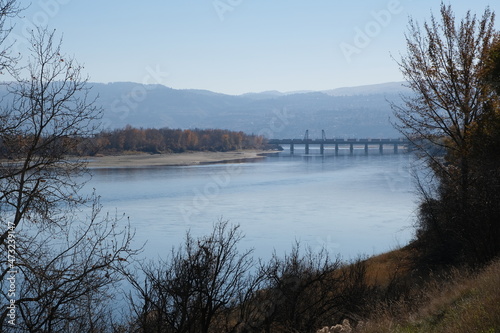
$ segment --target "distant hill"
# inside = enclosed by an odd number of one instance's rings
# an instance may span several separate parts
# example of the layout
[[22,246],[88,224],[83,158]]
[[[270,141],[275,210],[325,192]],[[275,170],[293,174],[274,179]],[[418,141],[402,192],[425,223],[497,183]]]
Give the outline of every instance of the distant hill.
[[392,114],[387,100],[399,100],[398,92],[402,91],[401,82],[359,87],[343,88],[322,92],[310,92],[306,91],[283,93],[275,91],[252,93],[236,96],[217,93],[205,90],[179,90],[160,85],[145,85],[129,82],[105,83],[92,83],[92,95],[99,96],[97,103],[104,109],[103,126],[108,129],[121,128],[129,124],[135,127],[154,128],[164,127],[185,129],[196,128],[217,128],[265,135],[270,138],[301,138],[308,128],[311,138],[321,138],[321,129],[325,130],[327,137],[395,137],[400,136],[388,121]]
[[387,83],[377,84],[352,87],[346,87],[329,90],[323,92],[331,96],[348,96],[362,95],[385,94],[410,93],[409,88],[403,86],[404,82],[389,82]]

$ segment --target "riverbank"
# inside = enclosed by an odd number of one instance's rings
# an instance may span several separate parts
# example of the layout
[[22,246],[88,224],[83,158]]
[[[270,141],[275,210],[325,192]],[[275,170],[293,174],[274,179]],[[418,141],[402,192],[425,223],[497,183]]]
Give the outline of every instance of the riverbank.
[[244,150],[242,151],[218,152],[190,152],[166,154],[150,154],[144,153],[121,155],[114,155],[91,157],[88,160],[88,168],[134,168],[160,166],[183,166],[222,163],[236,163],[245,161],[262,159],[266,155],[276,153],[271,151],[257,150]]

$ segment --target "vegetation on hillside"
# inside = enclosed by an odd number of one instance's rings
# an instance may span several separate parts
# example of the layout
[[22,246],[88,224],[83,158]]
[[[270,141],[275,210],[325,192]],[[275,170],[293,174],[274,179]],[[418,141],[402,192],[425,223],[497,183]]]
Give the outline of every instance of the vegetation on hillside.
[[[315,252],[298,244],[282,257],[274,254],[268,262],[254,260],[251,250],[242,251],[238,246],[243,236],[238,226],[220,220],[209,235],[194,238],[188,232],[183,244],[158,260],[137,260],[138,251],[130,247],[133,235],[128,224],[120,226],[120,219],[101,216],[98,197],[84,197],[79,193],[86,170],[84,160],[67,160],[67,154],[90,152],[97,147],[105,152],[142,151],[153,153],[192,150],[229,150],[261,147],[262,137],[220,130],[125,129],[98,133],[94,125],[101,113],[87,93],[86,80],[80,74],[82,67],[61,52],[61,45],[47,29],[34,30],[30,41],[30,57],[27,64],[9,54],[10,44],[3,44],[11,29],[4,26],[8,19],[17,17],[20,12],[15,0],[0,0],[0,68],[7,70],[16,78],[16,84],[9,85],[10,105],[0,110],[0,239],[4,253],[0,258],[0,332],[43,332],[290,333],[340,330],[362,332],[499,332],[500,176],[500,69],[500,36],[494,29],[494,15],[488,8],[480,19],[469,13],[457,23],[450,6],[441,5],[440,19],[433,17],[422,28],[411,20],[407,39],[408,53],[399,64],[414,94],[394,106],[399,129],[417,148],[432,177],[432,183],[419,178],[420,199],[415,241],[401,249],[375,257],[345,262],[324,250]],[[131,285],[127,316],[118,322],[112,315],[109,299],[116,295],[118,281],[126,279]],[[83,207],[91,208],[88,218],[80,214]],[[345,325],[331,328],[344,320]]]
[[355,332],[364,333],[465,333],[475,332],[495,333],[500,331],[500,261],[496,260],[479,270],[472,270],[464,267],[452,269],[448,272],[428,277],[426,283],[419,283],[397,297],[385,302],[380,302],[371,310],[370,314]]

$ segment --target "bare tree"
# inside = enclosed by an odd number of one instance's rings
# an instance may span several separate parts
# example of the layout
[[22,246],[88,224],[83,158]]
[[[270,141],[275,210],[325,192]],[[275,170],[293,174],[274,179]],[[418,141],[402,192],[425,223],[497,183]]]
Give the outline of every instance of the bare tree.
[[300,248],[300,244],[296,243],[290,253],[281,258],[274,254],[269,262],[261,266],[261,274],[265,280],[264,287],[259,296],[261,300],[260,304],[265,304],[259,312],[262,326],[260,332],[272,332],[276,330],[283,332],[311,332],[326,325],[331,325],[348,315],[355,305],[359,305],[359,297],[363,298],[367,294],[366,289],[364,270],[359,270],[360,263],[347,266],[337,257],[332,259],[326,250],[322,249],[318,252],[313,252],[311,248],[306,248],[303,254]]
[[[86,170],[81,160],[68,158],[68,154],[74,150],[78,138],[88,136],[95,132],[100,112],[93,104],[95,100],[87,100],[88,91],[87,80],[81,77],[81,65],[61,54],[60,42],[54,41],[54,33],[43,29],[37,29],[30,41],[32,55],[27,67],[10,71],[18,80],[8,86],[11,103],[3,109],[0,117],[1,121],[2,165],[0,176],[2,183],[1,198],[3,205],[13,210],[13,218],[9,218],[10,223],[15,229],[23,219],[34,223],[52,225],[64,222],[66,216],[54,213],[70,209],[85,200],[77,193],[83,184],[82,177]],[[4,231],[0,236],[0,245],[5,242],[8,231]]]
[[0,44],[2,47],[0,51],[0,76],[5,69],[11,68],[15,64],[18,59],[18,55],[12,55],[11,50],[11,44],[7,44],[7,39],[13,27],[7,24],[7,19],[14,17],[19,14],[21,10],[18,5],[16,0],[0,0]]
[[[16,245],[15,264],[13,269],[9,261],[2,258],[1,264],[2,272],[2,295],[1,328],[11,330],[16,329],[21,332],[65,332],[69,331],[90,332],[105,332],[112,319],[110,315],[109,300],[115,298],[117,283],[122,277],[119,273],[127,263],[134,252],[130,248],[131,232],[117,227],[119,219],[107,217],[99,218],[100,209],[96,200],[88,222],[73,221],[62,229],[50,231],[37,229],[28,231],[20,229],[16,234]],[[15,298],[16,313],[15,327],[11,322],[12,316],[7,304]],[[15,288],[10,284],[15,281]],[[15,295],[10,294],[13,289]]]
[[128,275],[137,293],[137,297],[131,296],[132,304],[140,330],[151,332],[201,333],[216,332],[232,332],[242,325],[242,318],[238,306],[243,303],[255,288],[256,283],[249,273],[253,266],[252,249],[240,253],[237,246],[242,237],[238,226],[231,226],[225,221],[218,221],[209,235],[195,239],[188,233],[184,245],[171,253],[168,259],[142,266],[141,271],[145,280],[143,284],[140,277]]
[[135,291],[129,298],[132,314],[131,327],[139,331],[166,333],[188,333],[209,332],[213,333],[276,332],[311,332],[326,325],[331,325],[345,318],[355,318],[367,308],[366,295],[375,295],[374,288],[368,285],[366,278],[366,265],[360,260],[346,266],[339,258],[332,259],[324,249],[315,254],[310,248],[301,254],[299,243],[294,246],[291,253],[282,258],[274,254],[270,261],[255,265],[251,257],[252,251],[239,252],[236,246],[242,237],[237,226],[229,226],[227,222],[219,221],[209,235],[195,239],[188,232],[184,245],[173,250],[167,259],[140,265],[135,274],[127,273]]
[[[56,40],[53,32],[40,28],[33,32],[30,41],[31,53],[26,66],[17,65],[6,67],[17,81],[9,84],[0,115],[0,244],[4,251],[0,259],[0,327],[2,331],[36,332],[103,331],[106,299],[113,296],[111,289],[121,277],[118,273],[136,251],[131,249],[132,233],[129,226],[120,222],[119,218],[99,217],[100,207],[97,196],[81,195],[80,190],[85,183],[87,172],[84,161],[76,157],[69,157],[82,137],[89,137],[95,132],[101,112],[89,97],[88,79],[81,76],[82,66],[61,52],[61,41]],[[84,208],[91,213],[85,215]]]

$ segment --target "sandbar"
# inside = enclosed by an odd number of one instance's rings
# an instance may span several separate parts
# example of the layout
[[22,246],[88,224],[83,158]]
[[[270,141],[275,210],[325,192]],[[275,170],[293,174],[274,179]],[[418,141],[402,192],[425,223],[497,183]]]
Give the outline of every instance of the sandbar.
[[165,154],[150,154],[144,153],[121,155],[112,155],[93,157],[89,157],[87,167],[92,168],[134,168],[164,166],[183,166],[222,163],[237,163],[265,158],[265,154],[273,154],[277,152],[273,151],[253,150],[243,150],[241,151],[219,152],[189,152]]

